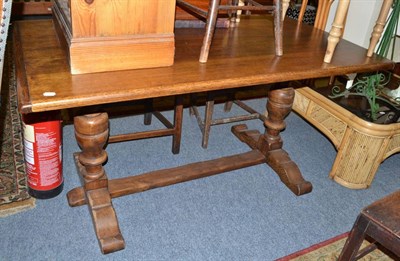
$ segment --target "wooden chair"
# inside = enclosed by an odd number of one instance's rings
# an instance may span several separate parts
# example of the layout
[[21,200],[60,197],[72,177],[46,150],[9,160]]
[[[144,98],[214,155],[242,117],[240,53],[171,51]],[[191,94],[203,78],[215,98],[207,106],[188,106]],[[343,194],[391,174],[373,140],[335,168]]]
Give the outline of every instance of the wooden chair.
[[160,111],[154,109],[154,100],[150,99],[145,101],[144,125],[151,125],[153,114],[165,128],[152,130],[148,130],[139,132],[135,132],[110,136],[108,142],[111,143],[141,139],[150,138],[160,137],[165,136],[172,136],[172,148],[171,150],[173,154],[178,154],[180,150],[182,128],[183,108],[183,95],[179,95],[174,97],[174,106],[173,104],[174,112],[173,121],[169,121]]
[[[213,92],[207,92],[206,95],[205,114],[203,119],[200,114],[197,106],[196,105],[196,97],[191,96],[191,106],[189,109],[191,115],[196,117],[199,126],[202,133],[202,147],[207,149],[211,126],[230,123],[249,120],[258,119],[265,121],[267,117],[245,104],[242,100],[235,98],[233,93],[228,94],[228,98],[224,105],[224,112],[229,112],[233,104],[237,105],[239,107],[244,110],[244,114],[237,115],[229,117],[224,117],[216,119],[213,119],[213,115],[215,100],[215,96],[219,94]],[[267,93],[262,96],[266,97]]]
[[[202,133],[202,147],[207,149],[209,136],[211,126],[221,124],[236,122],[240,121],[256,119],[265,120],[265,116],[248,106],[242,101],[238,99],[233,99],[225,103],[224,110],[225,112],[229,112],[233,104],[237,105],[248,113],[244,115],[240,115],[232,117],[228,117],[217,119],[213,119],[214,98],[215,94],[208,93],[206,99],[205,112],[204,121],[201,117],[194,100],[190,109],[190,114],[195,116],[197,120]],[[319,2],[315,24],[314,26],[319,29],[324,29],[326,25],[331,5],[334,0],[319,0]],[[299,22],[301,22],[304,16],[308,0],[304,0],[300,11]],[[282,21],[285,16],[289,1],[282,1]],[[200,60],[202,56],[201,54]],[[204,41],[203,44],[204,47]]]
[[[178,95],[165,99],[149,99],[141,101],[124,103],[119,103],[107,105],[98,105],[90,107],[70,109],[62,111],[63,121],[69,124],[73,123],[75,117],[86,114],[95,113],[102,111],[108,114],[109,119],[124,118],[133,115],[143,115],[143,124],[148,126],[152,125],[153,116],[159,121],[158,128],[152,129],[149,127],[145,130],[114,134],[110,133],[108,139],[108,144],[143,139],[154,138],[168,136],[172,136],[172,148],[171,150],[173,154],[179,154],[180,150],[182,130],[183,108],[183,95]],[[166,118],[165,113],[173,108],[173,116]],[[125,126],[130,126],[129,119],[124,121]]]
[[[319,0],[318,2],[318,6],[315,20],[314,25],[314,27],[321,30],[325,30],[325,29],[331,6],[334,1],[335,0]],[[308,0],[303,0],[302,3],[300,10],[299,15],[298,21],[301,23],[303,21],[304,15],[306,11]]]
[[[377,248],[377,243],[381,245],[399,258],[400,258],[400,190],[395,192],[373,203],[362,210],[357,219],[343,248],[338,260],[341,261],[346,261],[357,260]],[[373,243],[360,251],[359,249],[366,236],[368,236],[377,242]]]
[[[239,5],[239,0],[228,0],[226,5],[220,5],[221,0],[209,0],[208,12],[190,3],[186,0],[177,0],[177,5],[183,9],[187,10],[196,14],[201,18],[206,19],[206,28],[202,46],[201,48],[199,62],[203,63],[207,63],[210,48],[216,25],[218,13],[222,10],[227,11],[230,16],[234,16],[238,10],[251,11],[257,11],[274,12],[275,40],[275,52],[277,56],[281,56],[283,54],[282,45],[282,0],[275,0],[275,5],[263,5],[254,0],[242,0],[245,5]],[[288,0],[285,0],[285,7],[288,3]]]
[[[332,26],[332,28],[329,33],[327,50],[324,59],[324,63],[330,63],[336,47],[343,32],[344,25],[348,10],[350,2],[350,0],[339,0],[338,6],[336,12],[336,14]],[[383,29],[386,23],[387,17],[389,13],[391,5],[393,4],[393,0],[383,0],[379,16],[376,23],[372,34],[370,43],[367,54],[367,57],[371,57],[373,53],[383,31]]]
[[[314,28],[320,29],[321,30],[325,30],[331,7],[334,0],[319,0],[318,3],[317,11],[316,16],[314,23]],[[303,0],[302,3],[299,14],[298,22],[300,23],[302,22],[307,8],[308,0]],[[333,77],[330,77],[329,84],[333,84],[335,80],[335,76],[331,76]],[[313,86],[314,82],[313,80],[308,80],[306,85]],[[345,23],[345,20],[342,22]],[[346,14],[347,16],[347,12],[346,10]],[[343,27],[344,29],[344,25],[343,23]]]
[[[200,54],[199,62],[203,63],[207,62],[210,49],[219,11],[228,11],[230,27],[240,20],[236,18],[237,11],[244,11],[249,15],[251,11],[274,12],[275,38],[275,52],[277,56],[281,56],[283,52],[282,47],[282,31],[283,15],[286,11],[289,5],[289,0],[275,0],[275,5],[268,5],[265,1],[241,0],[242,4],[239,4],[239,0],[226,0],[226,5],[222,5],[220,0],[210,0],[207,12],[199,8],[185,0],[177,0],[177,5],[183,9],[196,14],[201,18],[206,20],[206,27]],[[196,105],[196,98],[192,95],[192,105],[190,108],[190,113],[195,116],[197,120],[202,133],[202,147],[207,149],[209,135],[211,126],[221,124],[236,122],[245,120],[258,119],[265,120],[265,116],[259,113],[241,101],[233,98],[225,103],[225,112],[230,111],[232,104],[236,104],[241,108],[246,111],[246,114],[218,119],[212,119],[215,101],[215,93],[207,93],[204,120],[201,117]],[[264,6],[261,2],[265,3]]]
[[[330,63],[334,53],[336,46],[343,34],[350,1],[348,0],[339,0],[339,1],[335,16],[330,33],[329,33],[327,50],[324,59],[324,63]],[[373,30],[370,41],[369,47],[367,53],[367,57],[371,57],[373,54],[376,46],[381,36],[386,23],[387,18],[391,7],[393,3],[393,0],[383,0],[379,15]],[[314,27],[321,30],[325,30],[331,6],[334,0],[318,0],[318,7]],[[302,3],[299,15],[299,22],[302,21],[305,13],[308,0],[304,0]],[[334,77],[331,77],[330,84],[334,83]]]

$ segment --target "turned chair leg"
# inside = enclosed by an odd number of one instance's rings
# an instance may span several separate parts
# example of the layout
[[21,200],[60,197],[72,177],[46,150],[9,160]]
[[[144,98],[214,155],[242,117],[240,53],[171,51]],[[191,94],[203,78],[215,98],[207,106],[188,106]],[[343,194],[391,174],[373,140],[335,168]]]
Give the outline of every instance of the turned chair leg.
[[330,63],[334,52],[336,47],[343,32],[344,22],[346,18],[350,2],[350,0],[340,0],[337,8],[336,13],[333,24],[332,23],[332,28],[329,33],[328,40],[328,44],[324,59],[325,64],[326,63]]
[[288,9],[290,4],[290,0],[282,0],[282,18],[281,20],[283,21],[286,15],[286,13]]
[[381,10],[373,30],[371,37],[370,44],[368,49],[367,56],[370,57],[373,55],[375,48],[381,36],[386,23],[386,22],[393,0],[385,0],[382,4]]

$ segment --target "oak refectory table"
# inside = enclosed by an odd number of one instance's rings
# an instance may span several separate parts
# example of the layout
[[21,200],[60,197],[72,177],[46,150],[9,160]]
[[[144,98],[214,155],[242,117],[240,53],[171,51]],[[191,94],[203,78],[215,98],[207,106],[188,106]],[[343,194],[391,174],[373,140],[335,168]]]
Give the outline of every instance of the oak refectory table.
[[264,84],[279,83],[296,80],[352,73],[391,69],[395,66],[392,61],[374,55],[370,58],[366,57],[366,50],[342,39],[336,48],[332,61],[328,64],[323,62],[327,44],[328,34],[320,30],[286,19],[284,25],[283,56],[279,57],[275,56],[273,27],[272,17],[256,16],[250,18],[242,18],[238,27],[227,29],[217,29],[207,64],[198,63],[198,55],[204,33],[202,28],[183,28],[175,30],[175,60],[172,66],[166,67],[75,75],[70,74],[68,62],[57,38],[53,22],[48,20],[17,21],[14,28],[14,44],[18,89],[19,110],[23,114],[75,108],[82,108],[97,105],[98,111],[88,112],[74,117],[74,124],[77,141],[82,150],[76,158],[78,172],[82,175],[84,185],[68,192],[68,201],[71,206],[89,205],[100,248],[104,254],[125,248],[125,244],[119,228],[117,217],[112,204],[112,198],[217,174],[258,164],[266,163],[278,174],[282,182],[296,195],[308,194],[312,189],[311,183],[305,180],[297,166],[283,149],[283,141],[279,134],[285,127],[284,119],[291,110],[294,97],[294,89],[286,87],[270,89],[267,105],[268,117],[264,122],[265,134],[250,130],[244,125],[237,125],[232,128],[233,133],[242,141],[251,146],[249,152],[165,170],[160,170],[135,176],[109,180],[102,165],[108,159],[104,148],[109,134],[108,115],[102,111],[100,105],[152,98],[242,87]]

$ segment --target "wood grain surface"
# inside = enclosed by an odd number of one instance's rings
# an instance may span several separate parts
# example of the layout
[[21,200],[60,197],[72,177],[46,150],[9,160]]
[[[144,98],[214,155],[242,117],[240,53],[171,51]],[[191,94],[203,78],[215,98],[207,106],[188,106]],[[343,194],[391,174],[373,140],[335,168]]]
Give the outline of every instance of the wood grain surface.
[[[272,21],[270,16],[253,16],[249,18],[242,18],[239,27],[229,29],[218,28],[215,34],[208,61],[205,65],[198,62],[198,55],[204,33],[203,28],[185,28],[175,29],[175,56],[174,65],[166,67],[77,75],[71,75],[67,61],[58,40],[51,20],[22,21],[16,22],[14,36],[15,51],[18,77],[19,105],[22,113],[37,112],[141,99],[224,89],[279,82],[360,72],[390,69],[394,67],[394,62],[378,56],[366,57],[366,49],[341,39],[330,64],[323,63],[327,42],[327,33],[306,25],[300,25],[290,19],[285,19],[282,57],[275,56]],[[55,94],[49,97],[44,94]]]

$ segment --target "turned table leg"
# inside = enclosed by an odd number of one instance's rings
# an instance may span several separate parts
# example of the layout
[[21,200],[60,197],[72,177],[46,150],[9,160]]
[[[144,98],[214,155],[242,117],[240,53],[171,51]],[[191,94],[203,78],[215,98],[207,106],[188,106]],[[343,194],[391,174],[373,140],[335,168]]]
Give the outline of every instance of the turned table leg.
[[296,164],[290,158],[286,151],[282,150],[283,142],[280,133],[286,126],[284,119],[291,111],[295,93],[293,88],[285,88],[279,89],[271,90],[268,97],[267,108],[268,116],[264,123],[266,129],[264,135],[259,137],[258,149],[266,156],[267,164],[271,166],[279,176],[281,180],[294,194],[299,195],[311,192],[312,188],[312,184],[309,182],[304,180]]
[[326,63],[330,63],[336,47],[343,32],[344,24],[347,14],[350,2],[350,0],[339,0],[339,1],[335,16],[328,38],[328,44],[324,59],[325,64]]
[[[104,254],[123,249],[125,246],[124,240],[121,234],[114,208],[113,207],[110,194],[108,188],[108,179],[103,168],[103,164],[107,158],[107,154],[103,148],[107,141],[109,134],[108,117],[107,113],[97,113],[74,117],[75,137],[82,151],[77,155],[78,161],[78,171],[83,180],[84,195],[88,204],[92,217],[96,233],[100,246],[101,250]],[[70,205],[73,206],[72,202],[74,196],[73,190],[67,195]]]
[[302,195],[312,191],[312,184],[304,179],[298,167],[290,158],[287,152],[282,149],[283,143],[280,133],[285,127],[284,118],[288,115],[291,110],[294,99],[294,88],[285,88],[279,89],[271,90],[268,97],[267,107],[268,115],[264,123],[266,129],[263,135],[256,130],[248,130],[246,124],[237,125],[232,127],[232,131],[240,140],[248,145],[253,149],[259,150],[265,157],[266,162],[278,175],[283,183],[296,195]]

